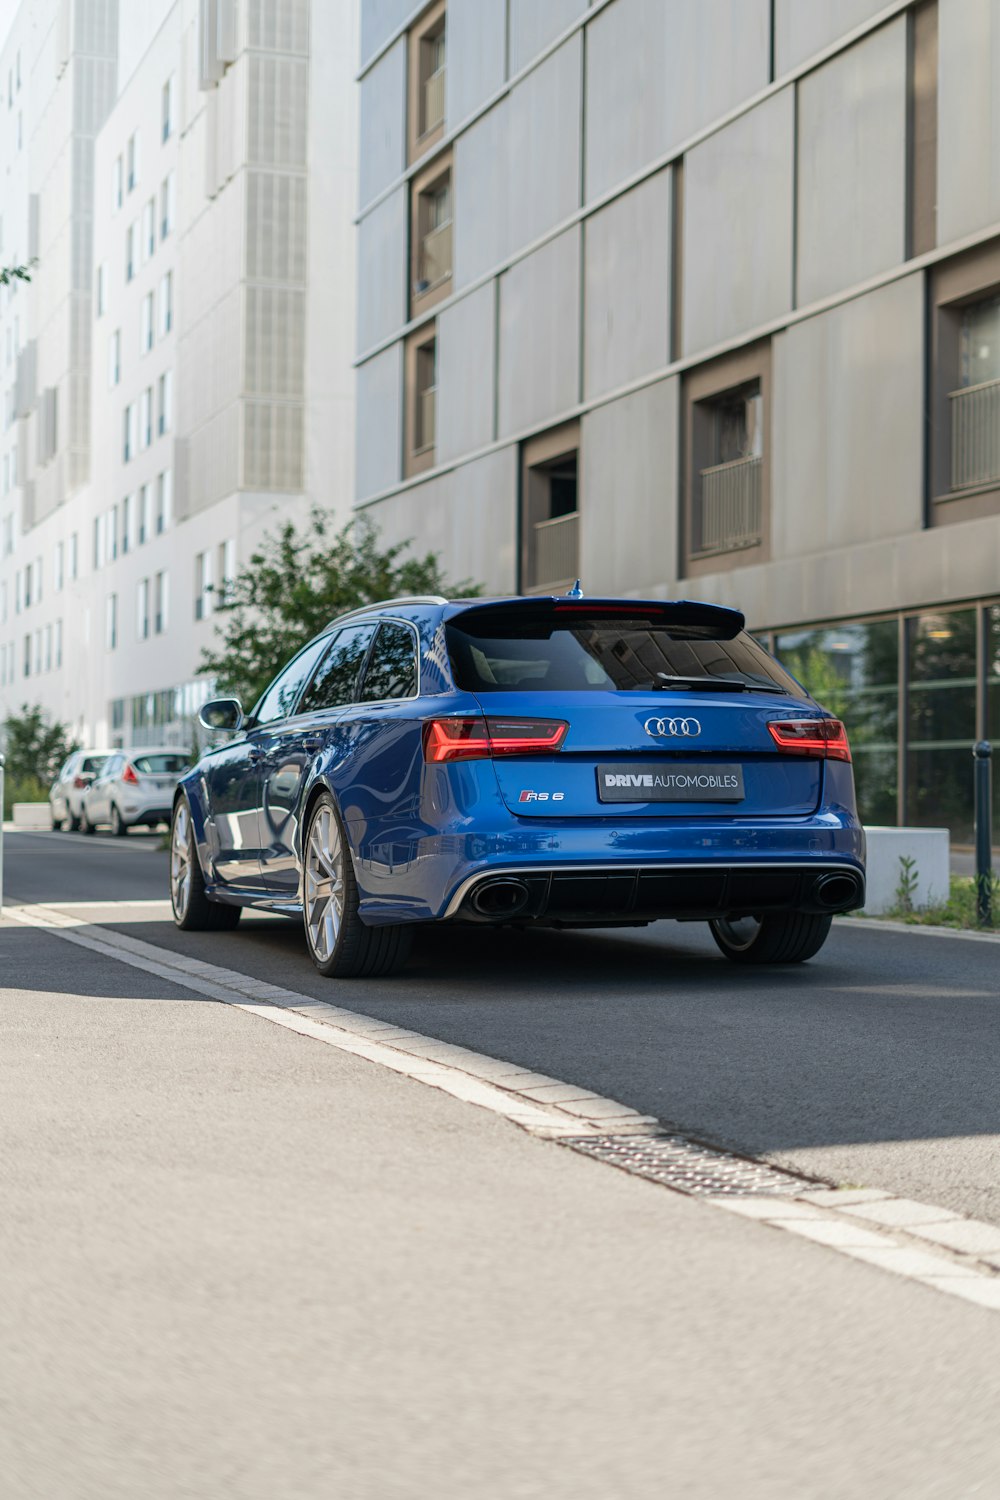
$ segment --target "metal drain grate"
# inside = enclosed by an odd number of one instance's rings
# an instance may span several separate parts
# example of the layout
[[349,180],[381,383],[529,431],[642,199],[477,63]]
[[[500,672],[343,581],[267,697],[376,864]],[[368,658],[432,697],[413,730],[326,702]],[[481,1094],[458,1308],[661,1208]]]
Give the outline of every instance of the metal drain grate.
[[607,1135],[599,1137],[571,1137],[560,1142],[575,1150],[690,1195],[732,1196],[739,1195],[795,1195],[812,1186],[824,1186],[764,1164],[744,1159],[670,1135],[646,1137],[622,1135]]

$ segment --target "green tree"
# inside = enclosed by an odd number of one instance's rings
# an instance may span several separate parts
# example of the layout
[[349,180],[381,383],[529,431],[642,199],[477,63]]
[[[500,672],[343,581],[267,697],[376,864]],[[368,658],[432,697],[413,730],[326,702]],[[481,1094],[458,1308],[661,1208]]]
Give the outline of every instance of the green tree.
[[0,268],[0,285],[8,285],[14,280],[19,279],[30,283],[32,279],[30,269],[36,262],[32,261],[27,265],[12,266]]
[[356,518],[337,531],[326,513],[315,507],[301,529],[289,522],[271,535],[220,595],[216,608],[220,620],[214,645],[202,653],[201,672],[213,674],[219,692],[239,697],[249,710],[284,664],[336,616],[369,603],[409,594],[448,594],[475,597],[480,587],[464,582],[453,586],[446,581],[437,554],[410,555],[410,542],[380,548],[376,529],[363,518]]
[[24,704],[20,714],[8,716],[3,727],[5,766],[4,811],[7,816],[14,801],[37,801],[46,799],[49,787],[62,763],[77,745],[64,726],[48,721],[41,707]]

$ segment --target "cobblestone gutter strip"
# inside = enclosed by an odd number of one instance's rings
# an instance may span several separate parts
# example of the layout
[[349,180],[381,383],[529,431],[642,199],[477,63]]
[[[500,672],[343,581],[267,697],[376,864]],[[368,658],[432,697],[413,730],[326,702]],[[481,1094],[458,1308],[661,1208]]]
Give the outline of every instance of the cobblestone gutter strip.
[[577,1152],[774,1229],[797,1235],[851,1257],[986,1308],[1000,1309],[1000,1226],[967,1219],[948,1211],[873,1189],[841,1190],[757,1160],[713,1148],[667,1131],[657,1119],[580,1087],[283,988],[140,941],[45,905],[7,907],[10,918],[158,976],[200,995],[226,1003],[498,1114],[534,1135],[559,1142]]

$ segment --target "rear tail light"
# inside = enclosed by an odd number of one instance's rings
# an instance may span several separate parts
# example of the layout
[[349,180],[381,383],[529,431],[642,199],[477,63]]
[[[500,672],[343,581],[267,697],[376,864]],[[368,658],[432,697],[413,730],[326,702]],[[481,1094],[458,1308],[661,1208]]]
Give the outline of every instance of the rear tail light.
[[74,777],[73,785],[75,789],[85,789],[89,784],[90,778],[84,776],[78,775]]
[[432,763],[516,755],[555,753],[560,747],[570,726],[564,721],[531,719],[471,718],[444,718],[426,721],[423,731],[424,759]]
[[134,767],[131,763],[127,763],[122,774],[122,781],[131,785],[139,785],[139,779]]
[[778,748],[784,753],[847,761],[851,761],[851,753],[845,727],[839,719],[788,719],[768,722],[768,729]]

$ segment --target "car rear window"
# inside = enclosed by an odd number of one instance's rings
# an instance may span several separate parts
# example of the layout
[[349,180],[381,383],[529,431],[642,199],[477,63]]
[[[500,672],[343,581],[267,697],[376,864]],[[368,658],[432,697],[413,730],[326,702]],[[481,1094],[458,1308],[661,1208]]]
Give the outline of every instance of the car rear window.
[[133,758],[133,765],[139,773],[156,775],[169,774],[178,774],[184,771],[190,763],[189,757],[182,754],[164,754],[143,755]]
[[469,617],[447,624],[447,637],[454,678],[458,688],[477,693],[504,691],[632,691],[669,686],[668,678],[726,678],[801,697],[802,689],[745,631],[729,639],[706,639],[701,628],[695,638],[680,625],[669,629],[651,619],[578,615],[564,621],[545,616],[527,617],[511,612],[508,616],[471,613]]
[[100,756],[87,756],[83,758],[80,767],[80,774],[89,773],[97,773],[102,769],[108,759],[107,756],[102,755]]

